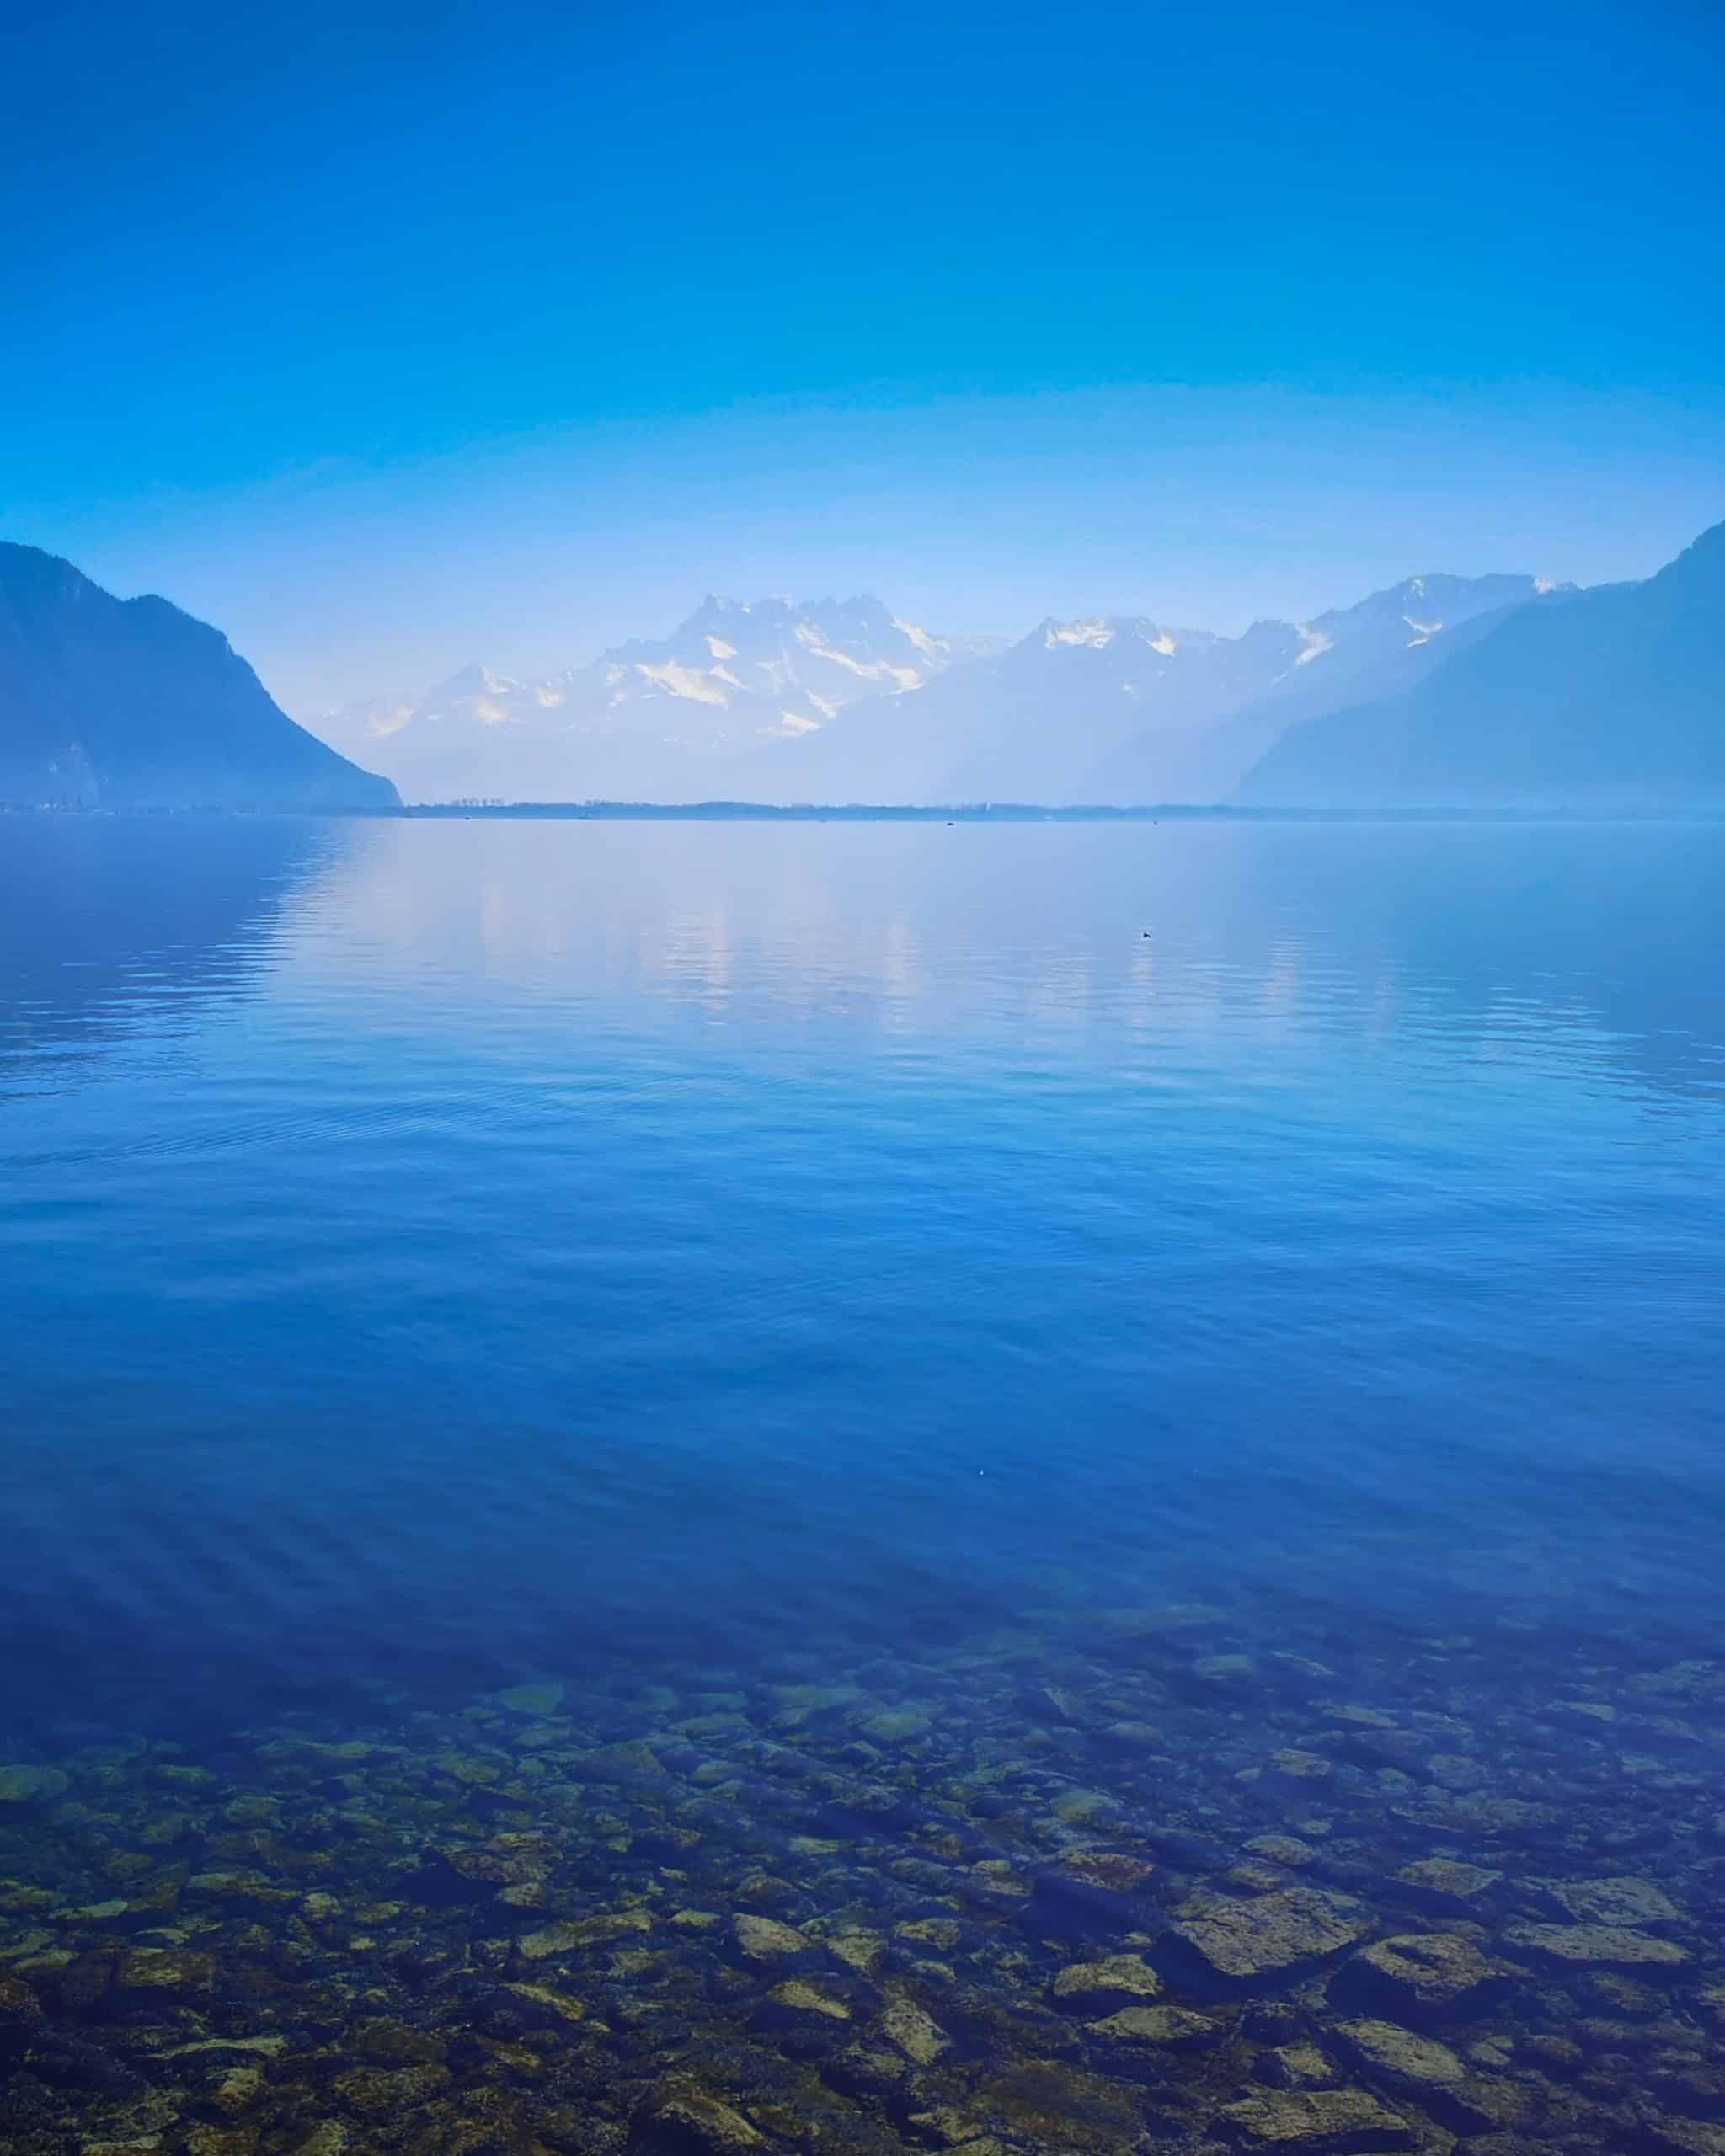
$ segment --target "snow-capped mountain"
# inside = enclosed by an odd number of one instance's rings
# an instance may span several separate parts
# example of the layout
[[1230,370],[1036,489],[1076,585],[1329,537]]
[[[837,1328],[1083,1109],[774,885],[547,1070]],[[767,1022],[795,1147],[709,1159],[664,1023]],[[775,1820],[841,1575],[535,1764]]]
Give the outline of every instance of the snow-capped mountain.
[[1260,621],[1234,638],[1134,617],[1045,622],[1004,653],[953,669],[916,696],[861,702],[811,739],[751,756],[732,790],[772,801],[1215,802],[1232,788],[1288,724],[1410,685],[1466,625],[1530,600],[1539,587],[1530,576],[1418,577],[1307,622]]
[[590,664],[540,680],[517,680],[471,665],[424,695],[381,698],[328,714],[317,729],[390,775],[408,800],[635,798],[678,802],[725,790],[727,767],[754,750],[818,734],[842,708],[864,697],[895,696],[918,688],[985,646],[932,636],[869,597],[801,602],[776,597],[745,603],[710,596],[669,638],[622,643]]
[[751,760],[748,790],[769,786],[768,799],[858,801],[1005,800],[1053,803],[1097,799],[1093,773],[1148,726],[1188,729],[1211,723],[1264,692],[1306,648],[1301,631],[1287,623],[1259,623],[1236,639],[1146,619],[1047,620],[1004,652],[957,669],[915,696],[859,703],[818,737]]
[[408,800],[750,799],[771,803],[1214,803],[1226,797],[1291,725],[1408,691],[1441,660],[1548,588],[1530,576],[1418,576],[1306,622],[1260,621],[1234,638],[1140,616],[1049,620],[1005,648],[928,635],[870,598],[811,602],[707,600],[667,639],[625,643],[586,666],[541,680],[515,680],[472,665],[428,693],[345,707],[318,727],[332,744],[393,779]]

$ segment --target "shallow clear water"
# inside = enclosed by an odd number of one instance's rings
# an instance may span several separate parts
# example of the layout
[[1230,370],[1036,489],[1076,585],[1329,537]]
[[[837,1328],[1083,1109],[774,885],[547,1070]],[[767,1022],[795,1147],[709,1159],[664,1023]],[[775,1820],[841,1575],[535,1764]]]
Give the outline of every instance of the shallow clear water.
[[[1687,1863],[1722,1801],[1717,1692],[1684,1693],[1674,1667],[1714,1670],[1721,1620],[1722,1173],[1725,1173],[1725,832],[1701,826],[820,825],[11,819],[0,823],[0,1324],[7,1384],[1,1758],[73,1776],[171,1757],[251,1785],[281,1734],[430,1747],[488,1732],[513,1773],[500,1687],[563,1686],[546,1748],[691,1742],[690,1717],[755,1714],[747,1742],[796,1746],[980,1831],[952,1778],[1022,1756],[1110,1807],[1048,1831],[1156,1854],[1156,1833],[1282,1829],[1311,1808],[1300,1772],[1264,1762],[1359,1713],[1454,1721],[1442,1752],[1561,1814],[1519,1869],[1599,1868],[1631,1796]],[[1599,1754],[1601,1717],[1531,1733],[1553,1695],[1578,1689],[1615,1715],[1643,1696],[1686,1726],[1669,1790],[1655,1737]],[[0,1806],[18,1868],[100,1865],[102,1838],[34,1801]],[[1336,1738],[1353,1892],[1402,1755],[1362,1758]],[[611,1785],[579,1879],[537,1905],[580,1914],[640,1890],[622,1852],[606,1876]],[[788,1833],[780,1801],[739,1785],[731,1872]],[[419,1788],[390,1821],[397,1866],[455,1827]],[[1452,1816],[1426,1842],[1509,1870],[1487,1824]],[[1135,1937],[1180,1920],[1172,1885],[1135,1910]],[[886,2096],[851,2092],[858,2118],[917,2137]],[[253,2145],[297,2147],[309,2114],[289,2105]],[[1106,1729],[1158,1721],[1153,1769]],[[867,1732],[901,1710],[959,1735]],[[1386,1825],[1382,1866],[1425,1849]],[[1044,2120],[1027,2146],[1092,2145]],[[124,1841],[154,1801],[142,1766]]]

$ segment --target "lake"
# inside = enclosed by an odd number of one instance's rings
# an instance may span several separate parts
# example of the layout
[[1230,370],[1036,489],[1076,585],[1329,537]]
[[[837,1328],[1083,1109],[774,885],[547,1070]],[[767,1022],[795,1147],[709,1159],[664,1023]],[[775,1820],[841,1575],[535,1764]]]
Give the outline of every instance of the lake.
[[176,2152],[857,2149],[1590,2148],[1725,2151],[1725,1648],[1722,1188],[1725,1188],[1725,830],[1702,825],[594,823],[0,818],[0,1264],[7,1396],[0,1742],[0,2119],[29,2155],[106,2141]]

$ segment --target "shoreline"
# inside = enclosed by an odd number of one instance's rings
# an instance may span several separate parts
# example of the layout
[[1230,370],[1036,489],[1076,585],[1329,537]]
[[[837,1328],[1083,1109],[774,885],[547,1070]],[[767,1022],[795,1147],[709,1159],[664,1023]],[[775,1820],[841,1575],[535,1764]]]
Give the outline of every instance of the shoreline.
[[296,816],[366,820],[550,820],[553,821],[964,824],[1211,822],[1229,824],[1467,825],[1725,825],[1725,808],[1347,808],[1151,803],[1140,805],[1001,803],[895,804],[782,804],[717,800],[690,803],[659,803],[622,801],[414,803],[381,808],[292,806],[238,808],[192,804],[114,807],[0,803],[0,815],[79,819],[185,818],[243,819]]

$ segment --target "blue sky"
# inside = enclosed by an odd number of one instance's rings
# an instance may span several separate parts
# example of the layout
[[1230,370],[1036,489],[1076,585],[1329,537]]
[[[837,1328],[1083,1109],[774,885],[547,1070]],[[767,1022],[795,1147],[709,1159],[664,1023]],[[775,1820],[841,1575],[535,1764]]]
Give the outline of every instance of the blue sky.
[[1264,611],[1306,612],[1419,568],[1521,568],[1589,580],[1646,573],[1725,510],[1725,29],[1712,2],[1407,11],[1376,6],[924,7],[315,5],[276,13],[171,3],[149,10],[90,3],[9,24],[0,97],[7,254],[0,532],[64,551],[116,590],[159,589],[227,628],[292,710],[435,678],[468,657],[537,670],[667,623],[704,591],[873,590],[934,627],[1015,630],[1049,611],[1132,610],[1225,627]]

